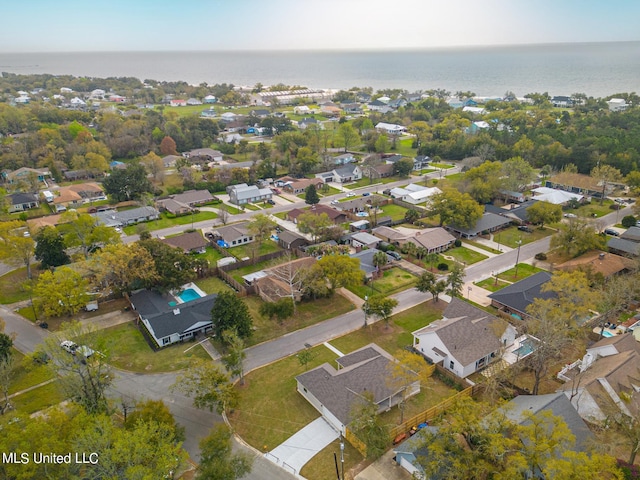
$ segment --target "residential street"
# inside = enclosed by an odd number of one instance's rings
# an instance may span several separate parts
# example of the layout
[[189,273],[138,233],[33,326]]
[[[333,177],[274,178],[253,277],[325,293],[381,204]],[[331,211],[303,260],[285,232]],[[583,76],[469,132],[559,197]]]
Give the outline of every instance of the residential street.
[[[219,415],[194,408],[191,399],[178,393],[169,392],[170,387],[175,381],[176,373],[158,374],[140,374],[118,371],[112,390],[113,399],[122,397],[162,399],[167,403],[178,422],[186,428],[186,440],[184,446],[194,460],[199,459],[198,441],[207,434],[211,426],[222,419]],[[363,327],[365,314],[358,309],[302,330],[296,331],[279,338],[248,348],[245,366],[247,372],[268,364],[295,353],[305,348],[305,344],[317,345]],[[40,329],[5,306],[0,306],[0,315],[6,323],[6,333],[15,335],[14,346],[23,353],[30,353],[49,335],[48,331]],[[512,267],[516,262],[517,248],[467,267],[465,281],[474,281],[489,277],[493,271],[502,271]],[[251,480],[273,480],[293,477],[258,454],[252,473],[247,478]],[[410,289],[392,296],[400,302],[394,312],[400,312],[428,300],[431,296]],[[537,253],[548,251],[550,236],[535,242],[520,247],[520,263],[530,259]],[[598,221],[603,227],[614,224],[615,220],[633,212],[631,207],[627,207],[618,213],[614,212],[603,217]],[[254,450],[236,446],[255,455]],[[282,208],[282,210],[290,209],[291,205]],[[243,215],[249,217],[251,212]]]

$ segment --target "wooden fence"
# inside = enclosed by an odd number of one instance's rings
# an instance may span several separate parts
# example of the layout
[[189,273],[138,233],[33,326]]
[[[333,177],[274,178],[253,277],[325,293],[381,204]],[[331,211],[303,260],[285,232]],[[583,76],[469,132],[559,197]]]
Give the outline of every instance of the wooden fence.
[[390,429],[390,441],[392,442],[399,434],[408,432],[412,427],[432,420],[443,413],[454,404],[460,398],[473,396],[477,391],[474,386],[470,386],[444,401],[418,414],[399,425]]
[[367,454],[367,446],[358,438],[356,436],[352,431],[345,427],[345,439],[357,450],[366,458]]

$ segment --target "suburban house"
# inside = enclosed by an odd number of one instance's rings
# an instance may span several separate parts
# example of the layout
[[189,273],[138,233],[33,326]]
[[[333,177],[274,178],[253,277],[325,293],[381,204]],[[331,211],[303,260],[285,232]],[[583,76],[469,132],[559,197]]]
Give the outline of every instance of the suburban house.
[[459,377],[464,378],[484,368],[491,363],[501,359],[502,351],[515,342],[517,332],[514,327],[507,322],[492,315],[464,301],[454,297],[444,312],[443,318],[432,323],[412,333],[414,349],[435,364],[442,362],[442,366]]
[[10,172],[6,171],[1,174],[8,184],[13,184],[22,181],[27,181],[31,178],[36,178],[40,182],[47,184],[47,180],[50,180],[52,177],[49,169],[35,169],[27,167],[22,167],[18,169]]
[[640,242],[630,240],[617,237],[610,237],[607,242],[607,247],[609,251],[616,254],[623,255],[629,257],[633,257],[640,256]]
[[577,270],[593,274],[600,274],[605,279],[617,274],[630,271],[634,268],[634,261],[628,258],[611,253],[607,253],[599,250],[594,250],[556,266],[556,269],[564,271],[573,271]]
[[242,205],[249,203],[253,203],[268,200],[272,198],[273,194],[272,190],[269,188],[259,188],[254,185],[249,186],[245,183],[236,185],[228,186],[226,190],[229,195],[231,204]]
[[353,234],[350,238],[352,246],[357,249],[360,248],[367,248],[369,249],[376,248],[380,242],[379,238],[366,232],[358,232]]
[[297,233],[286,230],[282,230],[278,235],[278,243],[281,248],[289,250],[299,248],[309,244],[309,241],[303,236]]
[[293,111],[295,115],[303,115],[310,114],[312,113],[311,109],[307,106],[306,105],[302,105],[300,106],[295,106],[293,110]]
[[343,165],[348,163],[352,163],[356,161],[356,159],[354,155],[350,153],[346,153],[336,156],[334,156],[333,159],[335,165]]
[[185,106],[187,105],[187,101],[183,99],[173,99],[169,101],[170,106],[175,107]]
[[298,216],[305,213],[312,213],[316,215],[320,215],[324,213],[337,225],[340,224],[345,223],[348,219],[347,215],[343,212],[322,204],[317,204],[308,209],[301,209],[295,208],[288,212],[287,213],[287,220],[297,223]]
[[212,230],[213,235],[216,240],[220,240],[227,244],[227,246],[235,246],[248,243],[253,242],[254,238],[252,234],[248,230],[248,222],[244,222],[244,223],[215,227]]
[[318,410],[328,423],[335,429],[344,435],[346,427],[351,421],[351,413],[356,403],[361,401],[363,392],[370,392],[374,396],[373,400],[378,407],[379,413],[389,409],[398,404],[403,397],[412,396],[420,392],[420,384],[417,374],[415,382],[410,385],[408,395],[401,390],[390,388],[387,381],[389,364],[396,361],[392,356],[375,344],[370,344],[362,348],[337,359],[337,369],[327,363],[296,377],[297,385],[297,391]]
[[423,155],[418,155],[420,156],[416,156],[413,160],[414,163],[413,170],[418,171],[429,167],[429,165],[432,160],[429,156]]
[[524,224],[528,223],[528,216],[527,209],[539,201],[535,199],[531,199],[518,204],[511,203],[501,207],[490,204],[485,205],[485,211],[491,213],[501,215],[519,224]]
[[358,103],[349,103],[347,104],[341,104],[341,107],[344,112],[349,115],[359,115],[363,113],[362,106]]
[[162,242],[171,246],[182,249],[184,253],[205,253],[206,247],[210,244],[202,235],[199,231],[194,231],[167,238],[162,238]]
[[386,204],[387,200],[383,197],[375,195],[371,195],[366,197],[356,197],[349,200],[343,202],[339,202],[335,204],[336,209],[346,212],[356,213],[366,211],[371,208],[373,203],[380,205]]
[[158,200],[157,204],[160,209],[175,215],[183,215],[192,211],[195,207],[206,204],[215,200],[208,190],[190,190],[179,194],[171,195],[170,198]]
[[223,159],[223,155],[220,151],[209,148],[202,148],[198,149],[194,149],[188,152],[181,153],[183,157],[191,159],[192,161],[200,159],[207,162],[221,162]]
[[565,205],[574,200],[582,203],[585,198],[584,195],[563,190],[547,187],[538,187],[533,189],[532,188],[533,199],[540,201],[545,201],[552,204],[559,205]]
[[404,241],[412,235],[407,233],[401,232],[391,227],[385,226],[378,226],[372,229],[372,233],[377,236],[384,241],[392,245],[399,246],[402,241]]
[[546,292],[542,292],[542,286],[552,279],[552,275],[548,272],[542,271],[510,285],[488,295],[491,300],[491,305],[496,308],[521,320],[528,317],[526,311],[528,306],[537,298],[546,299],[556,298],[556,293],[550,291]]
[[304,118],[300,120],[297,122],[298,128],[304,130],[310,126],[313,125],[320,125],[320,123],[315,118],[311,117],[304,117]]
[[162,158],[163,164],[165,168],[170,168],[174,167],[178,159],[182,158],[181,156],[177,155],[167,155],[163,157]]
[[53,202],[56,206],[61,205],[67,207],[76,207],[96,201],[106,200],[107,198],[105,193],[100,185],[96,183],[89,182],[89,183],[76,184],[64,187],[60,187],[58,191],[58,195],[54,198]]
[[164,296],[152,291],[144,289],[133,293],[130,297],[131,306],[136,311],[141,322],[158,347],[163,347],[178,342],[193,338],[200,333],[206,333],[213,328],[211,313],[217,294],[208,295],[185,303],[180,303],[179,297]]
[[276,185],[281,186],[283,190],[284,190],[295,195],[297,195],[305,192],[310,185],[314,185],[317,189],[325,183],[321,179],[317,178],[308,179],[306,178],[295,178],[287,176],[281,178],[276,181]]
[[415,205],[427,202],[429,198],[442,192],[438,187],[426,187],[415,184],[409,184],[404,187],[398,187],[391,189],[390,195],[394,198],[398,198],[405,202]]
[[202,105],[203,102],[200,100],[196,98],[190,97],[192,98],[187,99],[186,104],[189,105],[193,106],[198,105]]
[[402,134],[407,131],[406,127],[400,125],[387,123],[383,122],[379,122],[379,123],[375,125],[375,129],[380,133],[397,136]]
[[324,183],[334,182],[339,183],[345,183],[360,180],[363,176],[361,168],[357,164],[350,163],[328,172],[319,173],[315,175],[318,178],[322,179]]
[[33,193],[15,193],[6,196],[9,202],[8,208],[8,212],[11,213],[20,212],[34,208],[39,208],[39,201],[37,195]]
[[292,298],[292,294],[295,301],[300,301],[302,297],[302,283],[300,270],[311,267],[317,260],[313,257],[302,257],[269,269],[263,270],[264,276],[262,274],[252,282],[255,287],[258,294],[264,301],[271,302],[276,302],[284,298]]
[[132,209],[120,211],[112,210],[101,211],[91,215],[99,220],[103,225],[111,227],[120,227],[158,219],[159,217],[159,212],[155,208],[148,206],[145,206]]
[[[375,265],[373,259],[376,253],[380,252],[380,250],[373,248],[369,248],[355,253],[350,255],[350,257],[360,259],[360,269],[364,272],[364,277],[367,281],[371,279],[378,274],[380,269]],[[388,262],[386,263],[391,263],[395,259],[387,254]]]
[[[559,189],[578,194],[600,198],[602,196],[603,186],[598,180],[588,175],[566,172],[562,172],[546,180],[545,185],[547,187]],[[613,190],[614,184],[607,184],[605,191],[605,196],[610,194]]]
[[611,409],[617,407],[621,412],[631,417],[638,417],[640,402],[640,395],[637,387],[640,376],[640,345],[631,332],[602,339],[589,347],[583,358],[566,367],[558,374],[558,378],[566,382],[560,390],[568,397],[582,418],[591,422],[601,422],[611,414]]
[[571,97],[567,96],[553,96],[550,101],[551,101],[552,105],[557,108],[564,108],[573,107],[574,105],[574,101]]
[[482,217],[478,220],[474,226],[470,227],[462,227],[455,225],[447,225],[446,228],[457,236],[464,238],[473,238],[485,232],[494,232],[506,227],[511,223],[509,219],[502,216],[487,212],[485,212]]
[[400,247],[406,243],[413,243],[419,248],[425,248],[428,253],[440,253],[445,251],[452,247],[457,239],[442,227],[436,227],[427,229],[416,231],[415,235],[399,241]]
[[372,111],[382,113],[387,113],[393,111],[393,108],[389,107],[386,103],[383,102],[378,99],[371,101],[367,104],[369,110]]
[[375,179],[391,177],[394,173],[394,165],[385,163],[384,164],[374,165],[363,165],[361,169],[362,169],[362,174],[364,178]]
[[[567,398],[561,392],[544,395],[519,395],[498,410],[496,414],[502,414],[513,423],[521,425],[528,425],[529,421],[526,412],[536,415],[542,412],[549,412],[553,415],[562,419],[576,439],[576,443],[572,450],[580,452],[587,451],[589,443],[594,437],[587,425]],[[440,428],[431,426],[426,426],[409,439],[394,447],[395,461],[417,479],[425,479],[424,471],[418,462],[418,458],[427,458],[429,451],[425,446],[428,439],[428,434],[437,435]]]
[[216,96],[208,94],[210,95],[205,96],[203,100],[203,103],[208,104],[213,104],[217,102]]
[[628,107],[629,106],[624,99],[618,98],[612,98],[606,102],[610,111],[613,112],[625,111]]

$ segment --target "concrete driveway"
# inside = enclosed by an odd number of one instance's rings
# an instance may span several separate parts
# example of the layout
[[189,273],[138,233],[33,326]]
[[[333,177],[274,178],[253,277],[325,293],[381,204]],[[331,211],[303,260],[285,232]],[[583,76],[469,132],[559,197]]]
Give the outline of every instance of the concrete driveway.
[[324,418],[320,417],[309,424],[288,439],[280,445],[265,455],[268,459],[284,468],[284,469],[297,475],[305,464],[318,453],[339,437],[338,432],[332,428]]

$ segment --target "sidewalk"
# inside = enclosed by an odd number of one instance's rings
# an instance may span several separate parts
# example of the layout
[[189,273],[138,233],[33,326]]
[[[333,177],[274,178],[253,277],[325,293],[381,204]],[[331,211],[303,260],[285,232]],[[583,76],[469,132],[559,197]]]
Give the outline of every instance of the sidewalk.
[[365,301],[355,294],[343,287],[340,288],[336,290],[336,292],[344,297],[352,303],[358,308],[361,308]]

